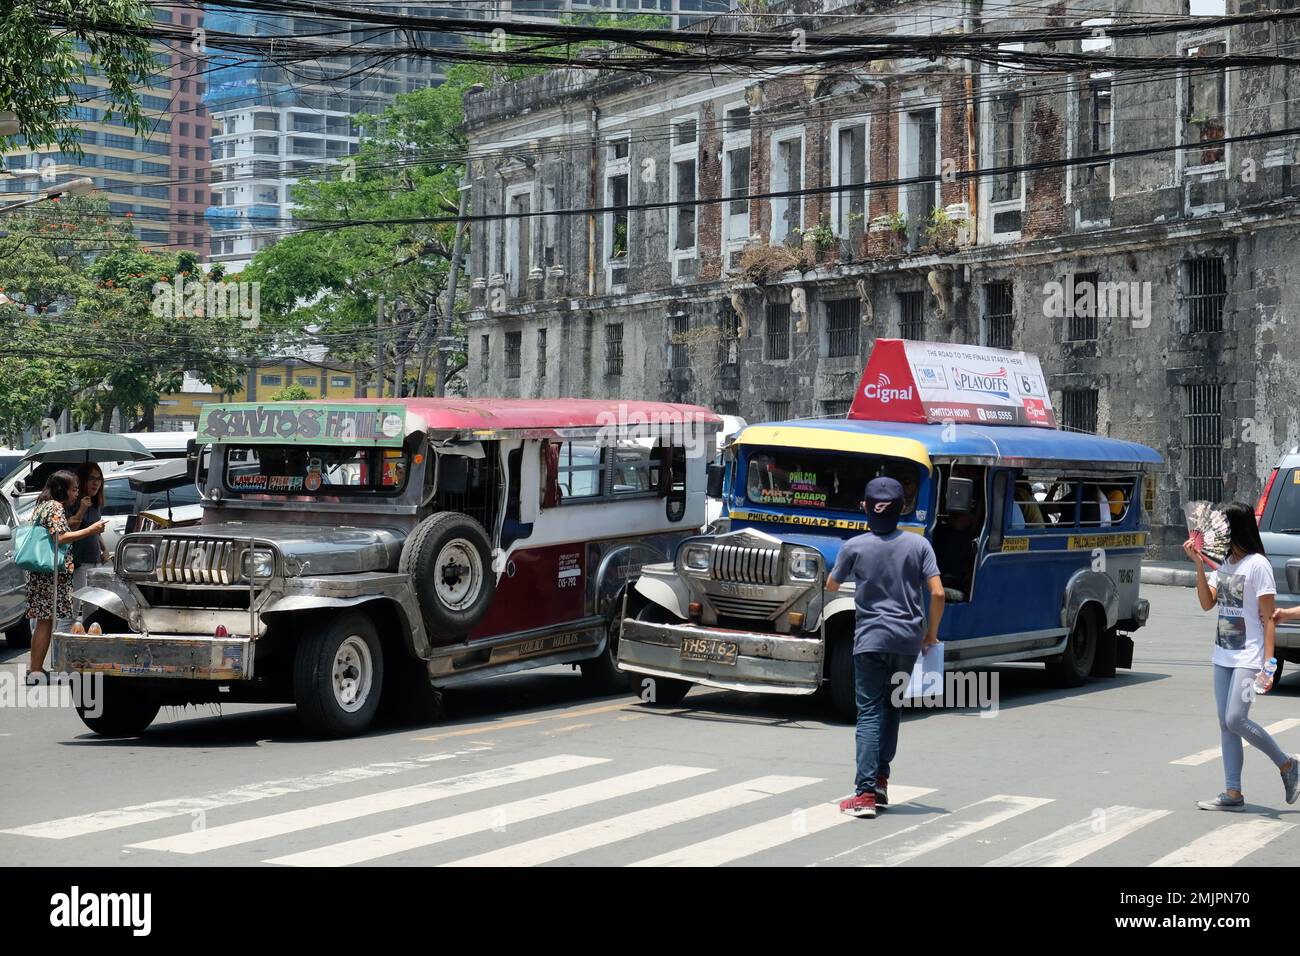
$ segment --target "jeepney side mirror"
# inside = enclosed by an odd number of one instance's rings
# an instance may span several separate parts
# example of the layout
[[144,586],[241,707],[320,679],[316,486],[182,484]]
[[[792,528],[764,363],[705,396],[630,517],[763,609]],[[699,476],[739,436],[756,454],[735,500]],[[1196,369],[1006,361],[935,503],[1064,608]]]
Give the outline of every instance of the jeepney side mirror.
[[186,454],[187,476],[191,482],[197,479],[200,460],[201,455],[201,451],[196,439],[189,439],[186,444]]
[[964,514],[969,513],[973,510],[974,494],[974,481],[969,478],[954,477],[949,479],[946,490],[945,503],[945,509],[948,514]]
[[707,467],[707,488],[706,493],[709,498],[719,499],[723,497],[724,491],[725,466],[717,463],[710,463]]
[[469,487],[469,458],[459,455],[439,455],[436,489],[439,494],[465,494]]

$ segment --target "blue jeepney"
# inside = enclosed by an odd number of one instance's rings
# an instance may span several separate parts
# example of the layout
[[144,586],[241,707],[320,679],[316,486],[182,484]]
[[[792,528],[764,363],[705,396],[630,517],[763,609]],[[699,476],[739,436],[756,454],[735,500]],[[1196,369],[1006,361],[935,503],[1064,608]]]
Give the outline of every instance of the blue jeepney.
[[1148,538],[1142,498],[1146,474],[1163,459],[1141,444],[1034,424],[879,420],[856,417],[760,424],[744,428],[728,450],[726,468],[710,476],[727,509],[726,530],[681,541],[673,563],[646,566],[628,595],[618,654],[621,669],[654,680],[654,701],[672,705],[694,684],[745,691],[808,695],[828,684],[836,711],[848,718],[854,714],[852,671],[853,589],[825,592],[824,579],[845,540],[868,531],[859,504],[866,481],[881,474],[900,479],[908,498],[899,529],[927,536],[935,546],[947,601],[940,629],[948,670],[1013,661],[1042,661],[1066,687],[1132,666],[1132,632],[1146,623],[1149,604],[1139,596],[1140,564]]

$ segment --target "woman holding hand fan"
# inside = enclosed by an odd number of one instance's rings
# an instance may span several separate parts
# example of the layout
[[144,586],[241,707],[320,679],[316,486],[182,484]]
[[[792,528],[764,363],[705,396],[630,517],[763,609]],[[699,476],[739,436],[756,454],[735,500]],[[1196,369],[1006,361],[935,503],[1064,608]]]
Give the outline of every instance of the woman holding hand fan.
[[[1272,569],[1264,551],[1254,513],[1247,504],[1233,504],[1218,512],[1202,501],[1188,505],[1190,536],[1184,544],[1185,553],[1197,566],[1197,594],[1203,610],[1219,609],[1213,663],[1215,693],[1221,733],[1221,747],[1225,773],[1225,791],[1213,800],[1198,802],[1200,809],[1238,811],[1246,806],[1241,788],[1244,739],[1270,758],[1281,771],[1287,803],[1294,803],[1300,795],[1300,755],[1286,755],[1267,732],[1248,716],[1264,661],[1274,655],[1274,603],[1276,591]],[[1219,564],[1206,555],[1220,549],[1225,559]],[[1260,678],[1265,692],[1271,687],[1271,679]],[[1218,568],[1206,577],[1206,563]]]

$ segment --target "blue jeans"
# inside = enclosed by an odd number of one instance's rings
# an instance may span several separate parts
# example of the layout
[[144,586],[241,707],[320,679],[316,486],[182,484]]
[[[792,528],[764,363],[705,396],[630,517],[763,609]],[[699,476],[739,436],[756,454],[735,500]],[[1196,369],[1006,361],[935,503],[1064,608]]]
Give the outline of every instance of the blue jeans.
[[872,651],[853,654],[857,713],[855,794],[873,793],[877,776],[889,776],[891,762],[896,754],[901,708],[893,705],[894,687],[893,676],[900,673],[910,676],[917,654],[902,654]]
[[1262,752],[1279,768],[1290,760],[1270,735],[1248,716],[1252,695],[1249,690],[1259,672],[1257,668],[1230,668],[1217,664],[1213,666],[1216,702],[1221,732],[1221,749],[1225,775],[1226,790],[1241,791],[1241,774],[1244,762],[1243,739]]

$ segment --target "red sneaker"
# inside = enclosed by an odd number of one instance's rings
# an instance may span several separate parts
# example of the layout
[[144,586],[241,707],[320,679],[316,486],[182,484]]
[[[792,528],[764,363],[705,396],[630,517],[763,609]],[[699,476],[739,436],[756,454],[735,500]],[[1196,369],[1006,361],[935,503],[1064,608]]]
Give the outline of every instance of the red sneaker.
[[878,775],[875,782],[874,791],[876,805],[882,809],[886,808],[889,802],[888,797],[888,778],[883,775]]
[[856,817],[865,818],[872,818],[876,816],[876,796],[872,793],[863,793],[841,801],[839,805],[840,812]]

